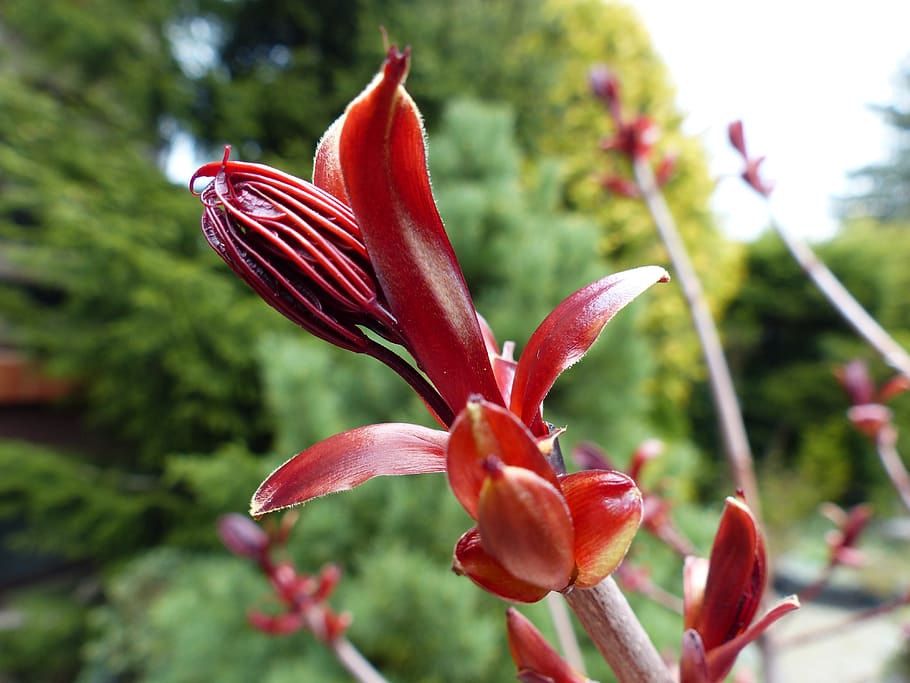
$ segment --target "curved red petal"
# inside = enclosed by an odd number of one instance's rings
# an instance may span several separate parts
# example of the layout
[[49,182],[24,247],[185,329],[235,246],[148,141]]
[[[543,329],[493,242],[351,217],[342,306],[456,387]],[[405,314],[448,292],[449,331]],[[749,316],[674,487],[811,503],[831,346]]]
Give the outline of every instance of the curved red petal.
[[689,556],[684,559],[683,576],[684,629],[694,628],[698,622],[701,611],[709,568],[708,559],[694,556]]
[[447,473],[453,493],[473,518],[477,519],[478,500],[483,483],[488,474],[484,464],[490,456],[497,458],[505,465],[521,467],[533,472],[555,486],[559,486],[555,473],[540,450],[535,439],[522,423],[509,410],[478,398],[470,401],[453,423],[447,448]]
[[553,590],[563,590],[570,584],[575,566],[574,553],[574,531],[568,508],[559,490],[551,483],[524,468],[505,466],[497,462],[492,464],[491,472],[484,483],[478,504],[478,527],[483,546],[509,573],[532,584]]
[[625,556],[642,521],[643,509],[641,493],[631,478],[621,472],[605,470],[591,470],[572,474],[562,478],[560,482],[565,499],[569,508],[575,532],[574,555],[578,572],[574,586],[581,588],[593,587],[615,570]]
[[331,437],[312,446],[289,460],[269,475],[254,494],[250,511],[253,516],[258,516],[307,501],[331,493],[348,490],[376,476],[405,475],[445,471],[445,450],[448,433],[410,424],[389,423],[372,425],[350,430]]
[[479,393],[492,402],[502,402],[493,374],[471,297],[433,199],[427,167],[424,134],[418,110],[402,85],[408,69],[408,54],[392,49],[378,78],[347,108],[338,146],[345,187],[369,253],[389,305],[405,333],[412,355],[455,413],[462,408],[471,394]]
[[736,498],[728,496],[709,559],[709,568],[700,612],[695,627],[701,635],[705,648],[708,652],[739,635],[751,622],[759,605],[765,585],[766,576],[764,545],[754,517],[748,507]]
[[459,540],[455,547],[453,569],[457,574],[466,576],[482,588],[502,599],[514,602],[530,603],[540,601],[550,590],[525,582],[512,575],[485,550],[481,542],[478,529],[475,527],[466,532]]
[[540,418],[540,407],[545,397],[561,373],[582,358],[597,338],[606,324],[625,306],[655,283],[668,281],[669,277],[664,269],[656,266],[646,266],[614,274],[588,285],[569,296],[552,311],[534,332],[519,359],[510,402],[511,408],[535,434],[542,435],[547,431]]

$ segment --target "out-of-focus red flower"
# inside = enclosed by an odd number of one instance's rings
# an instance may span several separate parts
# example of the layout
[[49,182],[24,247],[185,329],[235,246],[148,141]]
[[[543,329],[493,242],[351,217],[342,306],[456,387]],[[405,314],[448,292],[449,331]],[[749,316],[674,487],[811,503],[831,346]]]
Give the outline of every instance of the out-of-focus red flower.
[[447,451],[447,473],[454,494],[477,523],[456,545],[454,570],[504,599],[522,602],[536,601],[552,590],[563,591],[573,586],[583,588],[594,586],[615,569],[624,557],[643,516],[641,496],[633,481],[621,472],[594,470],[558,476],[544,455],[553,442],[535,437],[510,411],[478,398],[470,401],[453,425]]
[[843,565],[853,567],[858,567],[864,565],[864,557],[862,552],[857,546],[861,535],[866,528],[873,515],[872,505],[866,504],[859,504],[852,507],[847,511],[832,503],[824,503],[821,508],[822,513],[835,524],[836,529],[830,531],[826,534],[825,539],[829,547],[829,566]]
[[517,677],[523,683],[593,683],[590,679],[573,669],[552,647],[530,621],[514,608],[508,608],[507,613],[507,628],[510,652],[518,670]]
[[854,360],[834,370],[835,375],[852,403],[846,414],[852,425],[874,442],[883,437],[890,440],[893,431],[890,427],[892,419],[892,411],[883,404],[910,388],[910,379],[902,375],[897,375],[877,389],[864,360]]
[[767,566],[763,537],[749,508],[740,499],[729,497],[726,503],[709,559],[688,557],[684,569],[684,632],[680,665],[680,683],[715,683],[724,679],[731,669],[740,651],[785,614],[799,607],[798,599],[793,595],[780,602],[761,618],[752,623],[765,590]]

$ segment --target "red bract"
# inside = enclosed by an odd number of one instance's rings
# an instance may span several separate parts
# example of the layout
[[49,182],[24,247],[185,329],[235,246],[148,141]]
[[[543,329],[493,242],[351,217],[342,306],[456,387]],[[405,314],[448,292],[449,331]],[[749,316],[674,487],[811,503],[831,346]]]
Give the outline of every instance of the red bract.
[[[400,373],[421,396],[441,425],[448,427],[473,395],[504,409],[508,406],[538,438],[549,434],[540,409],[544,398],[560,373],[581,359],[614,314],[656,282],[668,279],[664,269],[644,267],[608,276],[572,294],[542,322],[516,364],[508,342],[500,352],[491,332],[477,314],[432,196],[426,161],[425,137],[418,109],[403,87],[410,55],[391,48],[381,72],[326,133],[317,150],[312,184],[264,166],[222,160],[202,167],[194,177],[215,177],[201,194],[204,205],[203,230],[213,247],[266,301],[306,329],[338,346],[374,356]],[[442,471],[447,433],[409,425],[387,424],[354,429],[312,446],[275,471],[253,496],[252,513],[259,515],[357,485],[373,477]],[[367,337],[361,328],[369,329],[408,352],[401,355]]]
[[766,554],[762,535],[750,510],[741,500],[731,497],[727,500],[709,560],[693,557],[687,558],[684,570],[684,632],[680,668],[680,683],[714,683],[721,680],[729,673],[740,651],[785,614],[799,607],[797,598],[792,596],[782,601],[754,624],[753,619],[761,601],[767,577]]
[[590,679],[576,671],[562,659],[531,622],[514,608],[509,608],[507,612],[507,628],[510,651],[518,671],[517,678],[524,683],[591,683]]
[[587,588],[597,584],[617,567],[625,555],[642,519],[642,496],[632,480],[619,472],[600,470],[557,476],[541,451],[551,447],[546,438],[537,439],[512,412],[478,398],[471,401],[453,424],[447,450],[447,470],[452,491],[477,523],[456,545],[454,569],[485,589],[507,600],[526,602],[538,600],[551,590],[564,591],[572,586]]

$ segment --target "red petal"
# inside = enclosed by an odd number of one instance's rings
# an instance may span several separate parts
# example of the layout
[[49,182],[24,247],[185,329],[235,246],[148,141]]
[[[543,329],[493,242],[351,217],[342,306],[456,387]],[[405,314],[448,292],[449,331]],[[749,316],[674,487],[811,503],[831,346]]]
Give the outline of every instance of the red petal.
[[546,429],[541,420],[540,405],[560,374],[583,357],[612,317],[626,305],[656,282],[668,281],[669,277],[664,269],[654,266],[646,266],[614,274],[597,281],[577,291],[562,302],[550,313],[533,334],[519,359],[510,402],[511,408],[535,434],[542,435]]
[[689,556],[685,558],[683,572],[684,629],[694,629],[701,612],[709,566],[708,559],[699,557]]
[[[589,679],[575,671],[556,651],[529,620],[512,607],[507,612],[507,629],[510,650],[520,676],[527,671],[525,680],[553,681],[551,683],[588,683]],[[532,678],[535,674],[538,678]]]
[[491,471],[483,486],[478,505],[478,527],[484,548],[511,574],[532,584],[553,590],[562,590],[568,586],[575,566],[573,525],[565,502],[557,487],[525,468],[505,466],[497,460],[491,460],[490,465]]
[[575,582],[576,587],[583,588],[593,587],[615,570],[626,554],[642,520],[643,509],[641,493],[632,479],[620,472],[603,470],[590,470],[569,475],[561,479],[560,483],[570,512],[575,532],[574,555],[578,573]]
[[481,542],[478,529],[475,527],[464,534],[455,546],[453,570],[460,575],[465,575],[482,588],[505,600],[528,603],[537,602],[550,591],[517,578],[507,572],[498,561],[487,553]]
[[707,664],[710,681],[722,681],[731,670],[740,651],[753,641],[784,615],[801,607],[797,596],[789,596],[770,609],[762,618],[737,637],[712,650],[707,652]]
[[751,622],[759,605],[765,585],[766,569],[764,546],[754,518],[748,507],[736,498],[728,497],[710,555],[708,575],[701,608],[695,627],[701,635],[706,651],[710,651],[740,634]]
[[535,439],[514,415],[500,406],[478,399],[470,401],[452,425],[447,450],[447,471],[452,492],[473,518],[477,519],[478,500],[483,483],[488,474],[484,464],[490,456],[497,458],[505,465],[521,467],[533,472],[555,486],[559,486],[555,473],[542,454]]
[[254,517],[302,503],[320,496],[350,489],[376,476],[416,474],[445,471],[444,455],[448,433],[415,425],[394,423],[372,425],[351,430],[331,437],[312,446],[289,460],[277,469],[260,485],[251,502],[251,513]]
[[489,401],[501,402],[471,297],[434,202],[427,169],[424,133],[418,110],[402,85],[408,69],[408,54],[391,49],[381,74],[346,110],[339,149],[345,187],[377,275],[390,306],[408,340],[409,348],[416,360],[454,412],[460,410],[471,394],[479,393]]

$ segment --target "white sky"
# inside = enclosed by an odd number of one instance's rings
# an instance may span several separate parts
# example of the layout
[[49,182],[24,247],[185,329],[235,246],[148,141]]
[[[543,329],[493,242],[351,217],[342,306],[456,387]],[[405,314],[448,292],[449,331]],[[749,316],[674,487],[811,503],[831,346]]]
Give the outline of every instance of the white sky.
[[[712,172],[721,178],[741,168],[726,140],[726,124],[738,118],[743,119],[750,154],[767,156],[763,166],[766,177],[776,182],[773,198],[775,215],[789,229],[810,239],[826,238],[837,228],[832,213],[832,198],[847,193],[846,172],[887,158],[887,128],[866,105],[893,103],[900,64],[910,56],[910,3],[905,0],[822,1],[818,0],[767,0],[746,2],[741,0],[625,0],[639,12],[677,87],[677,103],[686,116],[685,131],[701,137],[709,150]],[[765,213],[760,203],[740,181],[729,179],[720,182],[713,204],[728,235],[749,240],[763,228]]]

